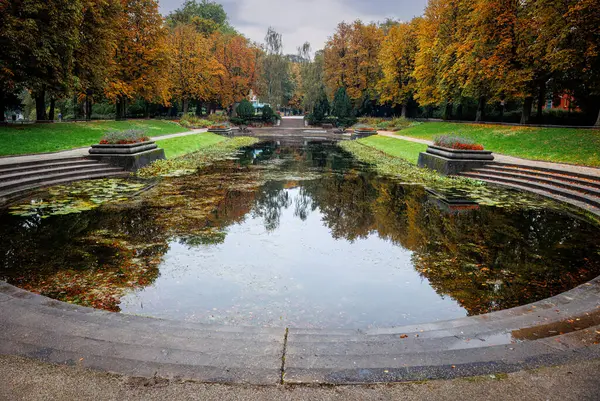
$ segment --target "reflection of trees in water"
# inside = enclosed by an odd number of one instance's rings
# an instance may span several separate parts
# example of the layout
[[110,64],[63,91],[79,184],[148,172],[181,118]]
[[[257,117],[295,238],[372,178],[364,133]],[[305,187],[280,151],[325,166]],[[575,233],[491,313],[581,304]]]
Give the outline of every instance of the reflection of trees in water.
[[161,257],[169,249],[165,241],[154,241],[156,230],[146,212],[139,210],[135,213],[114,211],[108,212],[94,211],[66,216],[55,216],[38,222],[34,216],[24,221],[10,218],[17,224],[4,224],[0,226],[0,237],[11,239],[0,243],[0,278],[24,288],[57,299],[110,310],[117,310],[120,297],[129,289],[147,286],[157,278],[159,273],[157,266]]
[[[482,209],[453,213],[440,209],[437,203],[429,201],[423,187],[401,185],[366,175],[334,174],[322,179],[300,182],[300,193],[295,199],[295,216],[304,220],[310,210],[319,209],[323,215],[324,224],[331,230],[333,237],[351,241],[374,234],[413,251],[413,262],[415,267],[440,295],[451,296],[472,314],[479,314],[533,302],[565,291],[600,274],[600,257],[597,252],[600,242],[597,238],[597,228],[587,223],[551,210],[482,207]],[[275,228],[282,209],[290,206],[284,183],[269,184],[257,205],[258,215],[265,216],[267,229]]]
[[264,226],[267,231],[273,231],[278,228],[282,211],[282,210],[291,207],[292,201],[288,191],[284,189],[284,182],[267,182],[261,189],[258,194],[252,209],[252,213],[253,217],[260,217],[264,219]]
[[[282,212],[294,205],[294,216],[304,221],[316,209],[321,210],[323,222],[331,231],[333,237],[353,241],[374,234],[412,251],[414,266],[439,294],[451,296],[473,315],[535,301],[564,291],[600,273],[600,259],[597,227],[553,211],[492,208],[488,207],[456,214],[444,211],[428,199],[423,187],[403,185],[365,173],[358,173],[350,169],[340,172],[336,167],[352,165],[340,154],[330,154],[317,147],[304,153],[290,150],[272,151],[272,157],[282,157],[293,172],[318,166],[326,166],[321,179],[295,182],[273,181],[262,184],[257,171],[229,162],[208,168],[198,175],[165,181],[135,205],[117,205],[75,215],[53,217],[43,220],[34,216],[25,219],[3,216],[0,230],[0,277],[18,285],[56,298],[117,311],[120,297],[128,291],[151,284],[159,276],[158,265],[173,238],[189,246],[211,245],[224,241],[227,227],[244,221],[247,215],[263,218],[267,231],[275,230],[279,225]],[[289,188],[298,188],[298,194],[292,198]]]

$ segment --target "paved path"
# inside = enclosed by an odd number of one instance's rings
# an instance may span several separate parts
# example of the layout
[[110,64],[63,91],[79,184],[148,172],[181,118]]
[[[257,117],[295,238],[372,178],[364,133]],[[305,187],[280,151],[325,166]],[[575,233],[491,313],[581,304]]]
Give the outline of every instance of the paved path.
[[430,381],[420,383],[384,384],[365,386],[261,386],[208,384],[186,381],[135,378],[91,371],[76,367],[51,365],[19,357],[0,356],[0,375],[3,379],[0,388],[0,400],[59,400],[63,401],[140,400],[146,401],[161,400],[235,401],[250,400],[282,400],[293,401],[320,400],[361,401],[365,400],[428,401],[450,401],[454,400],[493,401],[597,401],[600,393],[600,380],[596,374],[600,369],[600,360],[513,373],[506,375],[490,375],[469,379]]
[[[89,147],[78,148],[64,151],[27,155],[4,157],[0,157],[0,165],[37,161],[61,159],[66,158],[73,158],[84,157],[88,155]],[[193,129],[193,130],[186,132],[155,137],[151,137],[150,139],[156,141],[186,136],[206,132],[208,129]]]
[[[540,168],[546,168],[560,170],[569,173],[579,173],[593,176],[600,177],[600,169],[591,167],[579,166],[567,164],[532,160],[514,157],[496,153],[494,153],[495,160],[496,162],[513,164],[524,166],[528,166]],[[379,135],[402,140],[429,145],[433,145],[432,141],[399,135],[392,132],[380,131]]]

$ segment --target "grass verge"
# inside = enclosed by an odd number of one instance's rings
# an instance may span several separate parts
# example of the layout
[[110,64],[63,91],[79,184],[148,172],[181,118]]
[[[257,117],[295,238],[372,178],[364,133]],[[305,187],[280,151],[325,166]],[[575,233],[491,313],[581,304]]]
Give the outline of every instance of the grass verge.
[[197,134],[173,138],[163,139],[158,142],[159,147],[164,149],[167,158],[172,159],[186,154],[195,152],[204,148],[226,140],[224,137],[214,134],[206,132]]
[[465,124],[433,122],[416,125],[399,131],[400,135],[424,139],[433,140],[435,136],[446,134],[456,135],[472,139],[477,143],[484,145],[486,149],[499,153],[528,159],[567,163],[581,165],[600,167],[600,130],[580,129],[524,127],[476,124]]
[[422,144],[399,139],[382,136],[371,136],[359,140],[358,142],[379,150],[391,156],[404,159],[416,165],[419,157],[419,153],[426,151],[427,145]]
[[146,167],[138,171],[137,175],[142,178],[159,177],[169,177],[186,175],[195,172],[197,169],[220,160],[230,157],[240,149],[258,142],[258,138],[241,136],[223,140],[206,146],[195,152],[186,154],[182,156],[165,160],[159,160]]
[[127,121],[102,121],[67,123],[12,125],[0,127],[0,156],[16,155],[53,152],[88,146],[99,142],[100,138],[108,131],[121,131],[129,129],[136,129],[143,130],[150,137],[179,133],[189,131],[175,122],[156,120],[129,120]]
[[[463,177],[447,177],[427,168],[420,168],[413,162],[407,159],[414,159],[417,149],[410,142],[392,138],[386,138],[394,143],[374,136],[356,141],[344,141],[339,144],[343,149],[350,153],[358,160],[369,165],[380,175],[387,176],[404,183],[422,185],[435,191],[442,196],[470,199],[481,205],[508,208],[516,207],[539,208],[560,208],[559,204],[551,200],[516,191],[507,190],[499,187],[486,185],[485,183]],[[392,153],[398,155],[393,157]],[[400,156],[404,154],[407,158]]]

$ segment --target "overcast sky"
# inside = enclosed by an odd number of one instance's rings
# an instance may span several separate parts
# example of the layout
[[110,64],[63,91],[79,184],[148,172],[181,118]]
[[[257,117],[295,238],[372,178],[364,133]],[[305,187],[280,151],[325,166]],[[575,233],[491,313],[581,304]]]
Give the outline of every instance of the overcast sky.
[[[343,21],[351,22],[359,18],[365,22],[376,21],[384,21],[387,17],[399,20],[408,20],[423,13],[427,0],[221,0],[217,2],[223,4],[232,25],[239,31],[254,41],[262,43],[268,27],[272,26],[283,35],[284,52],[296,54],[296,48],[306,41],[310,41],[313,51],[323,48],[327,38],[333,34],[338,23]],[[180,7],[184,0],[159,0],[161,11],[165,16],[169,12]]]

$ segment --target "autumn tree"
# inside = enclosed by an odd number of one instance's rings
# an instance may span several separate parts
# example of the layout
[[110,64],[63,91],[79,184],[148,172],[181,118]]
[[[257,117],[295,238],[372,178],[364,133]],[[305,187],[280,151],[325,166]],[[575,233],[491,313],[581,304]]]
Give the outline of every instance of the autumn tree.
[[210,43],[204,36],[197,32],[194,26],[187,24],[179,24],[168,34],[167,43],[171,57],[171,62],[169,71],[171,90],[171,95],[182,102],[184,114],[188,112],[189,101],[193,99],[201,101],[208,100],[212,94],[211,84],[218,75],[223,73],[223,69],[210,52]]
[[352,24],[340,23],[335,33],[326,44],[324,52],[324,81],[331,94],[340,87],[345,87],[348,95],[356,107],[360,104],[364,98],[376,99],[378,94],[376,87],[380,79],[381,71],[378,60],[380,46],[383,35],[383,31],[373,23],[366,25],[359,20]]
[[253,45],[244,37],[239,35],[223,34],[216,32],[210,38],[212,45],[212,54],[221,67],[221,73],[214,76],[210,86],[212,89],[211,101],[215,102],[224,107],[229,107],[240,101],[248,96],[252,90],[256,90],[258,86],[259,76],[259,60],[261,53],[260,49]]
[[117,103],[117,118],[124,118],[126,114],[127,102],[136,97],[143,99],[148,102],[168,104],[169,100],[169,81],[168,76],[169,56],[166,45],[167,30],[163,24],[162,18],[158,11],[158,3],[154,0],[123,0],[123,11],[119,23],[118,37],[113,60],[114,66],[111,70],[108,84],[105,89],[106,97]]
[[402,23],[391,26],[382,43],[381,50],[378,58],[382,71],[382,77],[377,87],[380,92],[380,102],[390,102],[393,106],[402,105],[402,117],[406,117],[408,101],[412,98],[415,88],[415,80],[413,76],[415,61],[415,57],[417,50],[417,41],[415,29],[416,22],[411,23]]

